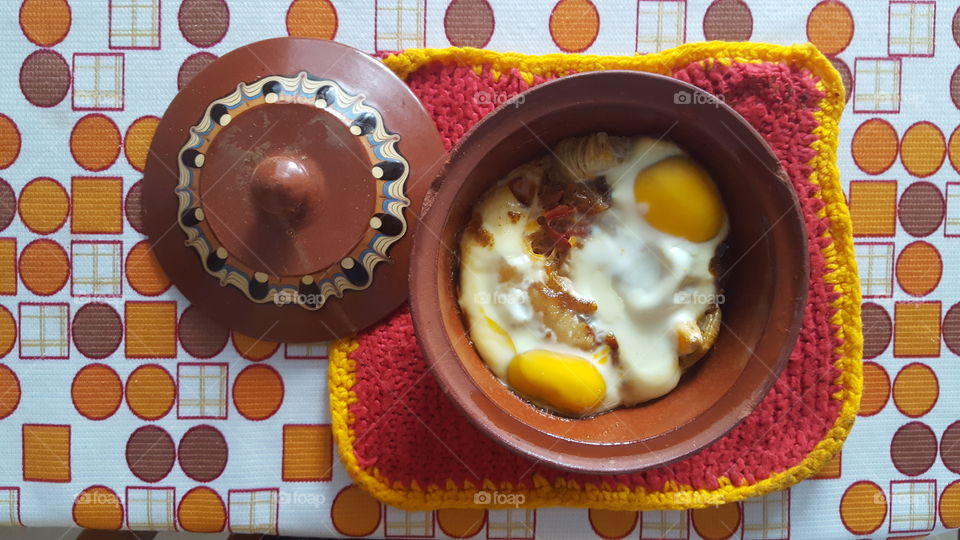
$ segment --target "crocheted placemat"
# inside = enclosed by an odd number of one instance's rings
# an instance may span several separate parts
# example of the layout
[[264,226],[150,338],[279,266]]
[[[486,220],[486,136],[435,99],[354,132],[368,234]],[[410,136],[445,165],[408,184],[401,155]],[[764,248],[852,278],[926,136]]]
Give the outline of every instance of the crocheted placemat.
[[479,432],[445,396],[428,370],[415,340],[409,312],[405,307],[377,326],[332,347],[329,366],[330,402],[334,435],[342,461],[355,482],[386,503],[408,510],[474,506],[478,489],[515,495],[490,505],[534,507],[561,505],[634,510],[693,508],[733,501],[787,487],[809,476],[837,452],[853,424],[862,389],[860,295],[849,217],[836,166],[837,130],[845,94],[838,75],[827,60],[812,47],[713,42],[687,45],[653,55],[620,57],[562,55],[528,56],[467,49],[411,50],[382,60],[411,86],[434,119],[448,149],[498,102],[546,80],[571,73],[603,69],[632,69],[667,74],[721,97],[760,132],[782,163],[798,195],[809,232],[810,277],[808,302],[799,339],[785,370],[767,397],[738,427],[700,453],[671,465],[635,474],[610,476],[578,474],[552,468],[511,452]]

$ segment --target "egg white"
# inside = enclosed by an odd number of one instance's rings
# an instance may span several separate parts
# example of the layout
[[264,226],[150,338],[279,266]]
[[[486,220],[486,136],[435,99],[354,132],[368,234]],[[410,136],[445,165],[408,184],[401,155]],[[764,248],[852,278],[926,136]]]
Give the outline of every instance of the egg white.
[[697,243],[656,230],[643,218],[647,208],[634,202],[634,180],[641,171],[664,159],[686,153],[670,142],[641,138],[635,140],[622,163],[604,172],[611,191],[611,207],[598,215],[576,247],[572,248],[560,271],[574,295],[595,302],[598,310],[586,319],[597,336],[613,333],[619,345],[618,363],[612,362],[609,348],[602,344],[588,352],[559,342],[534,311],[526,288],[547,278],[543,258],[530,251],[527,236],[533,229],[537,211],[520,204],[506,185],[500,184],[481,201],[475,211],[482,227],[495,239],[488,246],[465,234],[460,244],[460,307],[469,325],[470,337],[480,355],[498,378],[506,380],[507,367],[516,354],[537,348],[582,357],[592,363],[606,382],[606,396],[594,412],[641,403],[665,395],[677,385],[681,374],[676,329],[683,322],[695,324],[710,306],[716,292],[715,278],[708,268],[718,245],[727,235],[727,219],[718,234],[707,242]]

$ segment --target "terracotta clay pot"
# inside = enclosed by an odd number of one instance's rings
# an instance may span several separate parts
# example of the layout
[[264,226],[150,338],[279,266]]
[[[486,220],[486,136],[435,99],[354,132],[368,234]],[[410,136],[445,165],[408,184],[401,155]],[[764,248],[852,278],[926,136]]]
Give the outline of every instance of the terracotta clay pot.
[[[413,318],[419,343],[442,388],[479,429],[515,451],[565,469],[603,473],[630,472],[667,464],[695,453],[731,430],[763,399],[781,373],[796,342],[806,301],[808,275],[807,230],[794,193],[776,157],[755,130],[730,108],[689,85],[667,77],[635,72],[608,71],[568,76],[531,89],[517,101],[504,104],[461,139],[425,198],[424,219],[415,235],[410,275]],[[721,281],[725,296],[722,329],[711,353],[683,377],[678,387],[660,399],[585,419],[562,418],[532,406],[499,381],[485,365],[471,343],[457,303],[456,247],[477,200],[511,168],[542,155],[561,139],[600,131],[615,135],[645,135],[670,139],[685,149],[710,172],[719,187],[730,221],[726,272]]]

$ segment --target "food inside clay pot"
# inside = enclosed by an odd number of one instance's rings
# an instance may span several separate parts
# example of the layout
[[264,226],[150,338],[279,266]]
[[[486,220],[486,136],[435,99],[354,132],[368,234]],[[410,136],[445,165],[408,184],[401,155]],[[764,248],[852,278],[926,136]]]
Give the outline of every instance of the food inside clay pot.
[[561,141],[545,156],[517,167],[490,189],[477,204],[459,243],[459,304],[475,348],[492,372],[514,391],[537,406],[565,417],[584,417],[658,398],[676,388],[682,373],[708,354],[720,331],[723,296],[718,283],[720,257],[728,230],[728,220],[718,189],[705,169],[673,142],[642,137],[614,137],[602,132]]

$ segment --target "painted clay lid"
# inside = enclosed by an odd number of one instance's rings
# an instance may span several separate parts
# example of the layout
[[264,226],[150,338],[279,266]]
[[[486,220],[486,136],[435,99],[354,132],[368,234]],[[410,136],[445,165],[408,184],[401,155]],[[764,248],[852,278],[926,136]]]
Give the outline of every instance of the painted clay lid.
[[434,124],[409,88],[380,62],[357,50],[331,41],[280,37],[258,42],[227,53],[196,76],[171,102],[154,136],[144,178],[144,223],[158,261],[180,291],[208,317],[255,338],[299,342],[323,340],[351,334],[377,321],[406,300],[411,233],[424,195],[445,152]]

